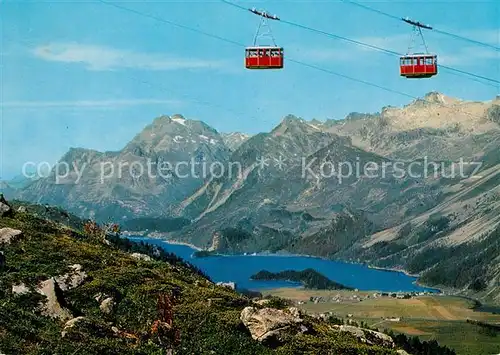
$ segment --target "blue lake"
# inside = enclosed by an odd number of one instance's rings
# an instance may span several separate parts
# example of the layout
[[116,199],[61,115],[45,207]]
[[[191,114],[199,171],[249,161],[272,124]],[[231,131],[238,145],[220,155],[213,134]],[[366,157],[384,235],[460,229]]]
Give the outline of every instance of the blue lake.
[[303,256],[259,255],[214,256],[203,258],[197,258],[191,257],[196,250],[186,245],[171,244],[162,240],[142,237],[128,238],[134,241],[141,241],[159,246],[168,252],[173,253],[201,269],[206,274],[215,282],[235,282],[238,288],[258,290],[281,287],[300,287],[295,283],[276,281],[258,281],[250,280],[251,276],[261,270],[267,270],[273,272],[288,270],[302,270],[311,268],[323,274],[332,280],[359,290],[375,290],[385,292],[396,292],[400,291],[407,292],[416,291],[439,292],[437,290],[416,285],[416,278],[397,272],[373,269],[363,265]]

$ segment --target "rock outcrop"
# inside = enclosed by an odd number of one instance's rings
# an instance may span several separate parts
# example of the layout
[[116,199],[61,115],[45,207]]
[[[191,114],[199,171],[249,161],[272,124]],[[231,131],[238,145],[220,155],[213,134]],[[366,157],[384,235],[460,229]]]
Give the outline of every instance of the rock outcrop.
[[71,271],[67,274],[56,277],[55,280],[62,291],[67,291],[79,286],[87,279],[87,274],[82,270],[82,266],[79,264],[75,264],[70,266]]
[[236,286],[235,282],[217,282],[216,285],[217,285],[229,288],[233,290],[237,289],[236,288]]
[[148,261],[152,261],[153,259],[149,256],[144,254],[138,253],[132,253],[131,256],[136,259],[141,260]]
[[366,329],[348,325],[337,325],[333,328],[341,332],[345,332],[349,333],[353,335],[362,343],[370,345],[376,345],[385,347],[390,348],[394,348],[395,346],[393,339],[389,336],[383,333],[378,332],[371,330]]
[[75,326],[77,323],[82,321],[85,320],[85,317],[81,316],[74,318],[66,322],[62,332],[61,331],[61,336],[64,338],[66,336],[69,329],[75,327]]
[[0,245],[2,244],[7,245],[11,244],[12,241],[21,237],[22,235],[22,231],[16,229],[8,228],[1,228],[0,231]]
[[99,308],[103,313],[108,314],[112,313],[115,303],[114,298],[112,297],[108,297],[102,301]]
[[57,283],[53,277],[47,280],[40,283],[37,289],[37,292],[45,296],[46,296],[47,300],[41,306],[42,314],[49,317],[53,318],[57,318],[61,320],[67,320],[73,318],[73,316],[70,311],[62,306],[60,302],[61,298],[60,294],[61,291]]
[[208,251],[216,251],[220,249],[221,249],[222,239],[220,233],[216,232],[213,235],[212,239],[212,243]]
[[19,283],[21,284],[13,285],[12,286],[12,292],[13,294],[22,295],[30,292],[30,289],[23,283]]
[[285,337],[289,335],[294,335],[300,332],[307,332],[308,328],[304,325],[304,321],[298,309],[293,307],[286,310],[282,310],[270,308],[258,309],[254,307],[246,307],[241,313],[240,318],[243,323],[251,333],[253,339],[270,344],[283,342]]

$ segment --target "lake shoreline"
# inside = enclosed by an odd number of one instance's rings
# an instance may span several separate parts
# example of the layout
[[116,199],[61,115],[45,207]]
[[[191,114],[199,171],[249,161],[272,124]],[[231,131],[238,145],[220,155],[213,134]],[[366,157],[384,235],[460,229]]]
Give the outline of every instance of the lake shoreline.
[[[443,290],[439,288],[431,286],[418,282],[419,274],[410,274],[407,270],[396,268],[385,268],[372,265],[365,263],[355,262],[346,260],[336,259],[331,259],[324,257],[312,255],[302,254],[295,254],[287,252],[277,253],[265,252],[236,254],[225,254],[217,253],[216,256],[258,256],[281,257],[302,257],[313,258],[322,260],[338,262],[356,265],[366,266],[370,269],[381,271],[397,273],[401,273],[409,277],[417,279],[414,284],[421,287],[437,291],[436,293],[443,293]],[[209,256],[203,256],[199,258],[211,257]]]
[[197,246],[193,244],[181,241],[170,239],[165,239],[168,233],[153,232],[149,232],[145,231],[137,232],[126,231],[122,233],[122,237],[131,239],[144,238],[148,238],[160,240],[170,244],[177,245],[182,245],[187,246],[197,251],[203,251],[204,249]]
[[[435,293],[440,294],[444,293],[442,289],[427,285],[418,282],[419,274],[411,274],[407,271],[403,269],[393,268],[386,268],[370,265],[370,264],[337,259],[331,259],[319,256],[302,254],[297,254],[286,252],[273,253],[266,251],[262,252],[235,254],[231,254],[217,253],[217,256],[225,257],[250,256],[282,257],[302,257],[350,264],[364,266],[370,269],[381,271],[404,274],[406,276],[417,279],[412,283],[418,286],[432,291]],[[140,231],[135,233],[127,231],[126,237],[131,239],[140,238],[149,238],[159,240],[167,244],[186,246],[196,251],[202,251],[206,250],[190,243],[171,239],[166,236],[170,233],[158,233],[154,232],[150,233],[146,232],[142,235],[139,235]],[[197,257],[201,259],[212,257],[210,256]],[[198,258],[192,255],[191,258]]]

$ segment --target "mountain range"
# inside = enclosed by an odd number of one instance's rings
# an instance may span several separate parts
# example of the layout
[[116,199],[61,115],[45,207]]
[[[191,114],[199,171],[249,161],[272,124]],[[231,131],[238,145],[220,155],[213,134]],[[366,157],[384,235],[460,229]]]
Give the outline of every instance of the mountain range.
[[[309,121],[288,114],[271,132],[251,136],[240,133],[222,134],[202,122],[189,120],[179,115],[158,117],[118,152],[101,152],[78,148],[72,149],[59,160],[69,166],[69,173],[60,177],[54,170],[50,177],[40,179],[9,193],[22,200],[61,206],[80,216],[100,219],[129,220],[140,217],[180,217],[190,220],[190,224],[164,237],[225,253],[269,251],[297,253],[369,263],[374,266],[397,269],[420,275],[421,282],[456,290],[498,303],[500,299],[500,197],[500,96],[488,102],[469,102],[432,92],[401,108],[385,107],[376,113],[351,113],[343,120]],[[206,166],[217,167],[207,174]],[[182,173],[177,168],[185,161]]]

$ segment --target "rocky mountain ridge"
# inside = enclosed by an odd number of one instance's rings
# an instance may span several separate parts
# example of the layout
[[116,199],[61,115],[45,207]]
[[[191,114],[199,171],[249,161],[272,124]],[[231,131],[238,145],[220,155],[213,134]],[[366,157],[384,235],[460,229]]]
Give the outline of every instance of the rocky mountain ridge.
[[[200,122],[187,120],[180,116],[162,116],[149,125],[119,152],[103,153],[86,150],[70,150],[62,160],[80,166],[85,163],[92,167],[82,184],[53,184],[55,177],[38,180],[18,194],[21,199],[65,206],[80,215],[111,217],[118,220],[143,216],[188,218],[193,222],[178,232],[169,233],[168,237],[208,248],[216,244],[219,252],[285,251],[364,262],[418,272],[431,284],[439,284],[492,297],[498,286],[498,260],[486,252],[496,245],[495,233],[499,225],[497,204],[500,164],[500,98],[485,102],[468,102],[433,92],[401,108],[387,107],[374,114],[353,113],[338,121],[307,121],[289,114],[272,131],[244,138],[229,148],[229,138]],[[167,176],[133,178],[124,168],[120,170],[127,178],[106,177],[106,184],[99,183],[98,169],[105,162],[172,162],[194,159],[222,165],[221,174],[210,174],[204,178],[180,178],[173,171]],[[436,279],[432,275],[449,266],[433,254],[461,248],[475,255],[481,266],[462,280]],[[230,170],[233,163],[238,163],[240,169]],[[79,172],[73,169],[70,176],[77,177]]]

